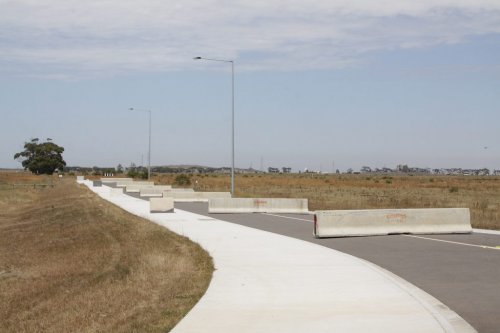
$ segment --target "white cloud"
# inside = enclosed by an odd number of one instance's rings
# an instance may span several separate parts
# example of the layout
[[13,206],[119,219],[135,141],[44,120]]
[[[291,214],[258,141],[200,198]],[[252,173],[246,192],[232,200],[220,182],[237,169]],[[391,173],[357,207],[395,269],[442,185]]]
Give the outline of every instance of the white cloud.
[[327,1],[267,0],[237,1],[197,0],[171,1],[151,0],[145,1],[123,0],[79,1],[73,0],[0,0],[0,70],[23,75],[46,75],[52,77],[74,77],[105,75],[134,71],[166,71],[194,67],[192,57],[198,55],[238,59],[239,70],[272,69],[288,70],[316,68],[340,68],[359,63],[368,52],[405,48],[420,48],[439,44],[461,42],[472,36],[500,32],[500,2],[496,0],[403,0],[397,1],[347,0]]

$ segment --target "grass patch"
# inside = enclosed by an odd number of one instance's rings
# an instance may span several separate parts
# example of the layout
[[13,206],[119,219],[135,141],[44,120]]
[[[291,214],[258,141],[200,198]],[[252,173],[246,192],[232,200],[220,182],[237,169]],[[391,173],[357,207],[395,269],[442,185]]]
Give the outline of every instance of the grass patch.
[[[75,180],[32,176],[24,173],[19,175],[1,173],[0,184],[6,185],[0,192],[0,300],[0,332],[168,332],[191,309],[205,292],[213,271],[212,259],[198,245],[159,226],[130,214],[99,198],[83,186],[76,185]],[[15,182],[45,182],[49,180],[54,182],[54,188],[8,187]]]

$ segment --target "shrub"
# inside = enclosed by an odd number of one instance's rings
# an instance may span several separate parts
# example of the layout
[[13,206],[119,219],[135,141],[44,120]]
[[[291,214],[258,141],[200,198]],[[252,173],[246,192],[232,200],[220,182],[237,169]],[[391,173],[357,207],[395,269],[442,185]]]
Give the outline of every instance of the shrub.
[[174,182],[174,184],[181,186],[191,185],[191,181],[189,177],[188,176],[184,174],[179,174],[181,175],[176,176]]
[[450,187],[449,190],[450,193],[454,193],[458,192],[459,188],[458,190],[458,187],[454,186],[452,187]]

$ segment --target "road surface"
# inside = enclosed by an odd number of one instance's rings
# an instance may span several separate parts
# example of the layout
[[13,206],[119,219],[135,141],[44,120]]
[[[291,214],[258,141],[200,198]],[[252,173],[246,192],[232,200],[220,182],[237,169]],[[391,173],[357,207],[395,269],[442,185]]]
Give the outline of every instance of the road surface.
[[500,235],[476,233],[465,235],[402,235],[315,239],[312,234],[312,215],[271,214],[208,214],[208,205],[204,203],[176,203],[175,207],[184,210],[226,221],[304,240],[347,253],[369,261],[392,272],[420,288],[438,299],[460,315],[481,333],[500,333]]

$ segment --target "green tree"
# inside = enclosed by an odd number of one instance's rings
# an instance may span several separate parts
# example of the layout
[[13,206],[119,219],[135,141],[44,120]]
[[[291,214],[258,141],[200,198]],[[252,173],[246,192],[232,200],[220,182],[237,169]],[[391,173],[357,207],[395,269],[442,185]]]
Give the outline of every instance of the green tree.
[[61,172],[66,165],[66,163],[63,159],[62,154],[64,152],[64,148],[52,142],[52,139],[48,138],[46,142],[39,142],[39,138],[34,138],[29,142],[25,142],[24,147],[24,151],[15,154],[13,159],[19,159],[21,162],[24,169],[27,169],[36,174],[53,174],[55,170],[60,170]]

